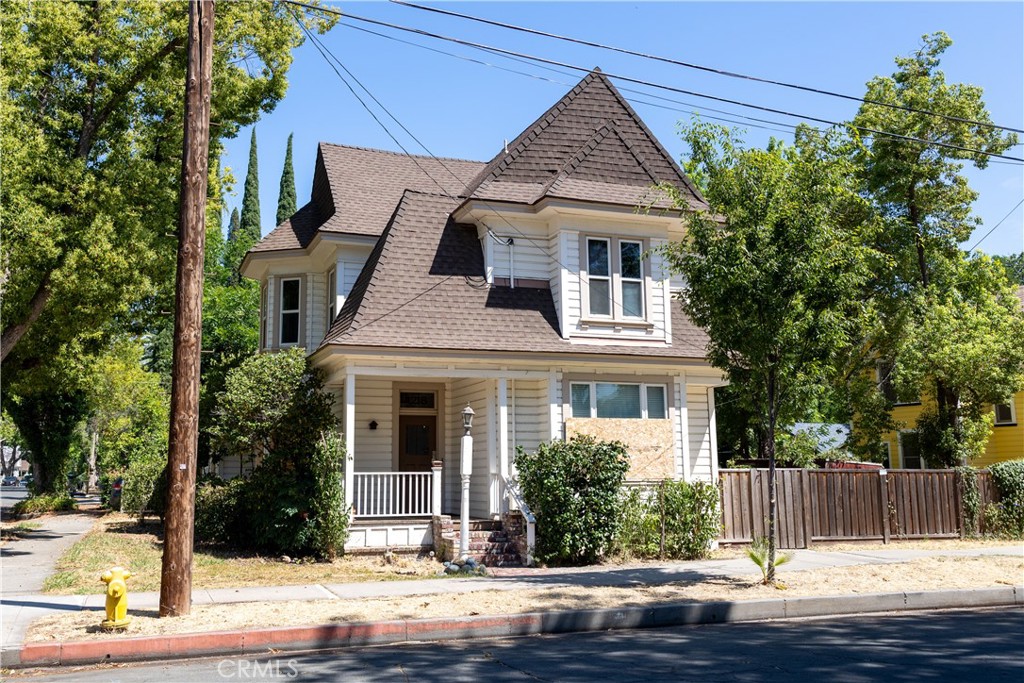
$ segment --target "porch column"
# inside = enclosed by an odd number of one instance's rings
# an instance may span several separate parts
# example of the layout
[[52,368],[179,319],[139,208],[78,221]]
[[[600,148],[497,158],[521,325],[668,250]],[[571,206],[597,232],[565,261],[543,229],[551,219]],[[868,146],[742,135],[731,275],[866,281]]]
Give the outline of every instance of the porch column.
[[498,469],[499,479],[497,483],[498,506],[496,512],[501,513],[508,511],[508,502],[504,486],[509,474],[509,445],[508,434],[509,430],[508,415],[508,383],[506,378],[502,377],[498,379]]
[[344,386],[345,396],[344,418],[345,472],[344,490],[346,511],[351,511],[354,498],[354,455],[355,445],[354,441],[355,423],[355,391],[356,375],[350,371],[346,371]]

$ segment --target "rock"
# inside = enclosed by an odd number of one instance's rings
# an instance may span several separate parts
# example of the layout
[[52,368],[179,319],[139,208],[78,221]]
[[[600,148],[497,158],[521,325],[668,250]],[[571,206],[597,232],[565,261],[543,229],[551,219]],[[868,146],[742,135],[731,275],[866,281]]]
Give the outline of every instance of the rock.
[[286,563],[292,563],[292,558],[286,555],[282,555],[280,559],[281,562]]
[[450,564],[444,568],[444,573],[449,574],[454,574],[459,573],[460,569],[457,565]]

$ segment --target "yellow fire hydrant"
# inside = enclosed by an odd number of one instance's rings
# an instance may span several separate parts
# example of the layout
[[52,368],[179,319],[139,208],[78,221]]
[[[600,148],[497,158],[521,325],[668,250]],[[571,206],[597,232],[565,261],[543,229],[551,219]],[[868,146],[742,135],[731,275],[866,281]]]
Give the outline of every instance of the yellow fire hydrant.
[[130,623],[131,618],[127,613],[127,580],[132,576],[129,571],[119,566],[115,566],[101,575],[100,579],[106,584],[106,619],[100,623],[102,628],[111,629],[124,628]]

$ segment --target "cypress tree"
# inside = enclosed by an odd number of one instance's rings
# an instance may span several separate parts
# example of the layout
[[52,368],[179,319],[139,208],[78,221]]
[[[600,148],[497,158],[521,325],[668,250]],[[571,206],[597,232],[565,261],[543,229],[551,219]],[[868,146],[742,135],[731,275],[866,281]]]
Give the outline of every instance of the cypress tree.
[[280,182],[279,197],[275,224],[279,225],[289,218],[297,210],[296,192],[292,156],[292,150],[293,134],[289,134],[284,165]]
[[224,265],[233,271],[237,269],[248,250],[261,239],[257,146],[255,127],[251,136],[249,163],[243,193],[242,209],[236,224],[233,214],[229,230],[224,256]]
[[232,211],[229,221],[227,239],[230,242],[234,240],[240,225],[240,218],[238,209],[236,206]]

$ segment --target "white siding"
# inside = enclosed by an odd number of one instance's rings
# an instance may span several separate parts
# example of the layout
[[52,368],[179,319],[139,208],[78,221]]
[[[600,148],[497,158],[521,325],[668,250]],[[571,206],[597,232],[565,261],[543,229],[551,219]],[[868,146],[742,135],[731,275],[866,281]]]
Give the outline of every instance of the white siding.
[[339,294],[341,299],[339,307],[351,290],[363,267],[366,259],[343,259],[339,261],[339,278],[338,278],[340,290]]
[[[535,234],[525,231],[526,237],[517,234],[497,236],[504,243],[510,236],[513,241],[512,248],[496,242],[492,247],[494,259],[493,268],[493,276],[497,278],[509,278],[511,273],[517,278],[549,280],[551,259],[546,251],[548,238],[546,234]],[[512,253],[510,262],[510,249]]]
[[696,480],[712,481],[712,444],[707,397],[707,388],[703,386],[688,385],[686,393],[689,425],[690,463],[691,479]]
[[[393,418],[392,385],[390,380],[356,376],[355,443],[355,471],[360,472],[374,471],[381,472],[392,471],[392,448]],[[372,420],[378,423],[376,430],[371,430],[369,424]]]
[[509,399],[510,412],[509,429],[510,458],[514,457],[516,446],[521,446],[527,451],[535,451],[540,443],[549,440],[547,382],[540,380],[518,380],[510,382]]
[[[667,319],[668,305],[666,289],[664,285],[668,275],[664,258],[658,251],[652,251],[649,264],[651,276],[649,284],[651,291],[647,301],[650,301],[651,309],[648,319],[656,326],[654,336],[662,339],[671,344],[671,336],[670,323]],[[666,244],[666,240],[650,240],[650,248],[654,250]]]
[[561,257],[561,262],[564,267],[562,274],[563,284],[565,288],[563,299],[565,303],[563,330],[570,331],[576,330],[580,318],[581,308],[581,292],[582,280],[580,262],[579,232],[563,231],[561,243],[563,250]]
[[[562,290],[561,273],[561,266],[559,262],[562,258],[560,254],[559,233],[557,233],[549,239],[548,246],[549,251],[552,257],[549,261],[547,278],[549,282],[550,289],[555,308],[559,321],[562,321],[562,305],[561,294]],[[560,325],[560,332],[568,329]]]
[[461,482],[459,473],[461,448],[461,438],[463,434],[461,412],[468,403],[475,412],[472,431],[473,441],[473,470],[470,489],[470,512],[473,517],[486,517],[489,511],[489,466],[488,457],[492,434],[488,435],[488,427],[494,407],[495,381],[478,379],[452,380],[450,420],[448,455],[445,463],[446,473],[446,509],[457,512],[460,506]]
[[326,332],[325,324],[326,316],[326,275],[322,273],[310,273],[306,279],[306,325],[307,337],[305,341],[305,346],[310,353],[318,347]]

